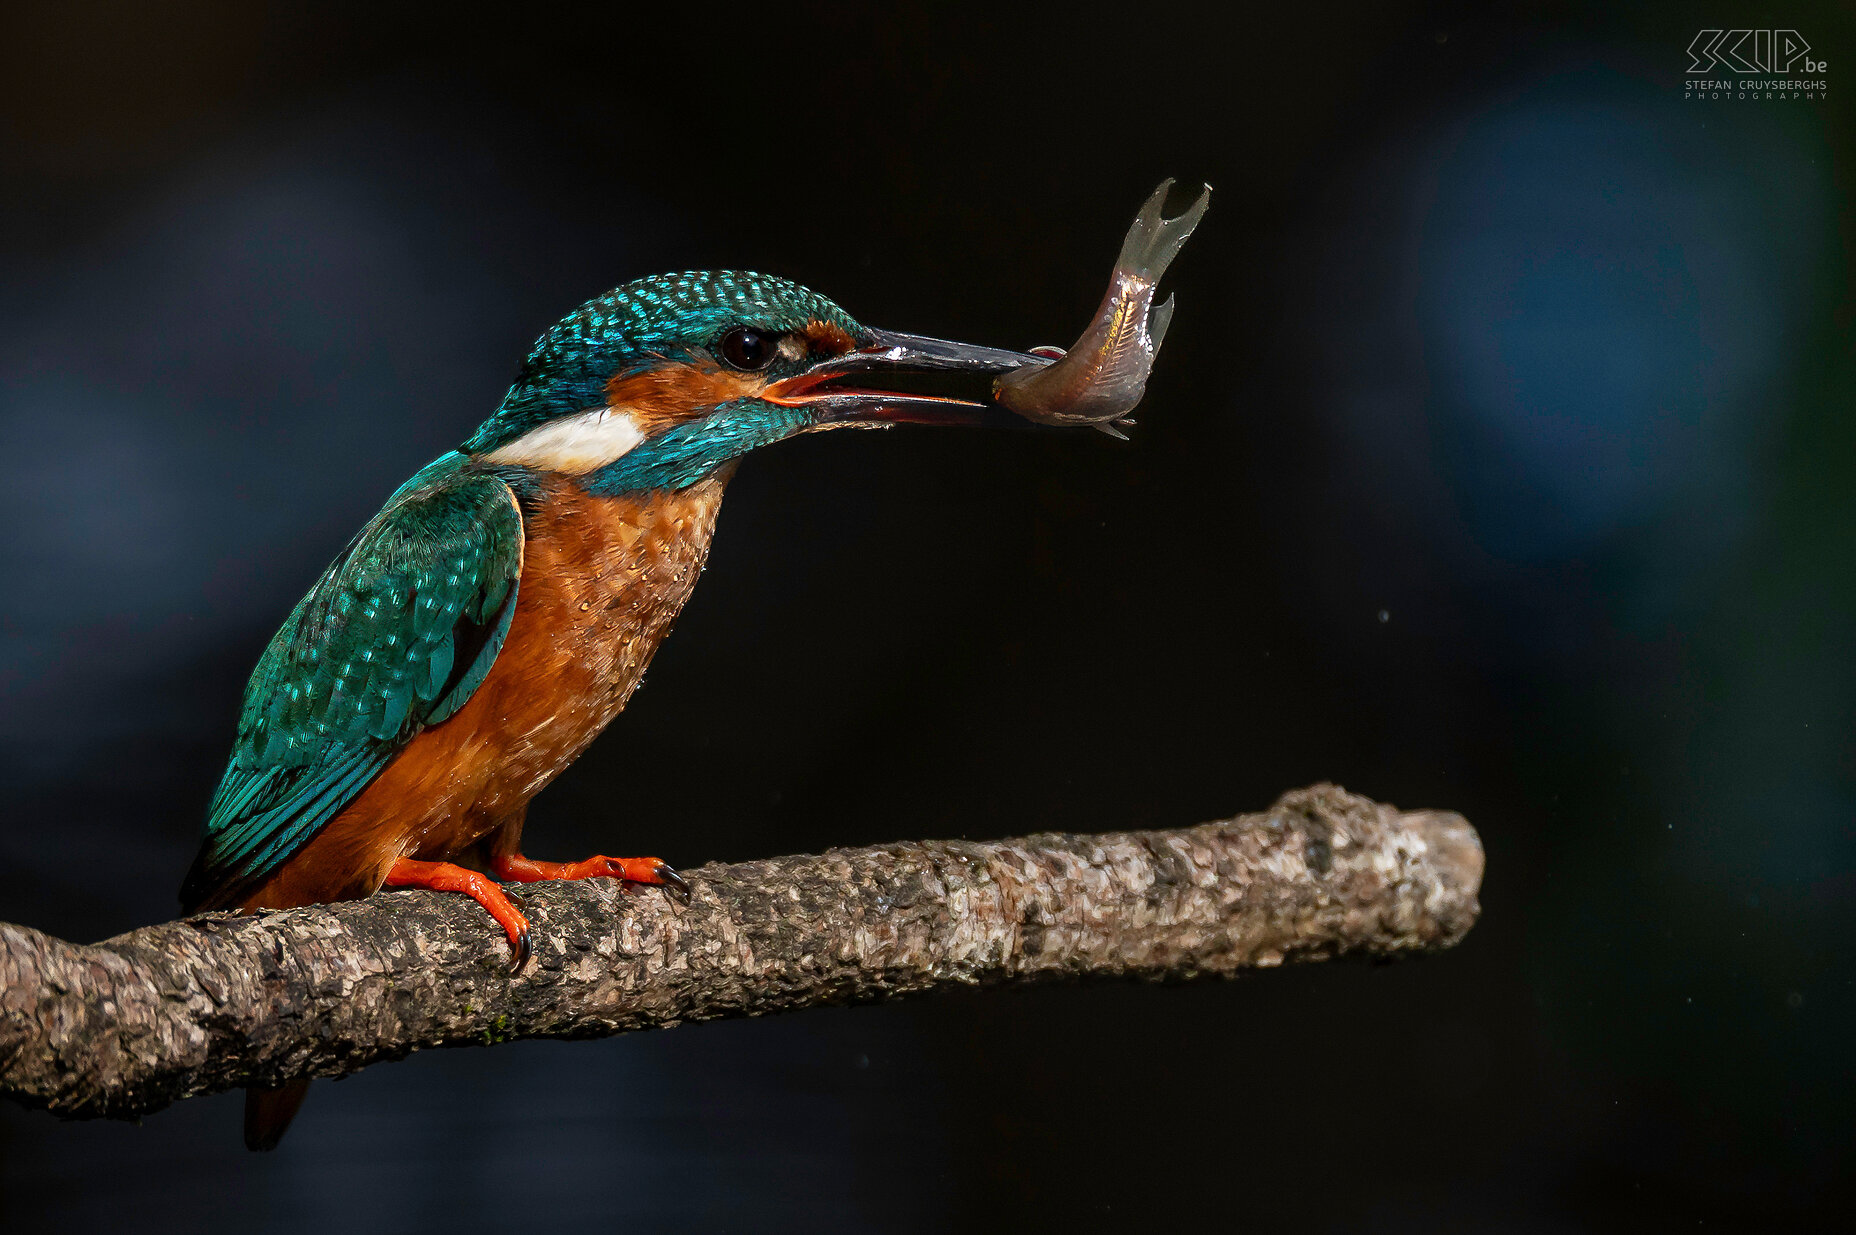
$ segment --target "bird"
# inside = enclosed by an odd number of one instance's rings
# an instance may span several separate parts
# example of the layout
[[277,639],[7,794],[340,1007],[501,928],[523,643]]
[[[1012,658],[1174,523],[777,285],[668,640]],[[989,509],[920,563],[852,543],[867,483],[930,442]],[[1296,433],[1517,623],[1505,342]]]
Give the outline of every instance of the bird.
[[[276,909],[366,897],[385,887],[420,887],[472,896],[503,930],[517,971],[531,956],[530,924],[504,886],[542,880],[614,878],[688,898],[687,881],[657,856],[548,861],[527,857],[520,844],[528,805],[623,710],[704,569],[725,487],[744,455],[791,437],[842,428],[983,420],[984,400],[896,388],[897,380],[997,376],[1049,358],[867,327],[826,297],[779,276],[711,270],[640,278],[586,302],[540,335],[499,405],[463,442],[414,474],[334,559],[270,640],[247,684],[231,754],[207,812],[201,846],[180,890],[185,913]],[[309,1084],[247,1089],[244,1135],[249,1149],[273,1149],[293,1119]]]

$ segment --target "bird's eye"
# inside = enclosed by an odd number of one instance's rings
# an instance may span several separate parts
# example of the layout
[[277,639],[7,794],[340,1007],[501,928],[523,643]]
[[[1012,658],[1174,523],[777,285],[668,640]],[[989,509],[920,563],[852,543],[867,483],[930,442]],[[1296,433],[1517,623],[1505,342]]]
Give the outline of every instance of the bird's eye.
[[776,336],[748,327],[737,327],[730,330],[721,341],[721,353],[726,362],[737,369],[752,371],[763,369],[774,359],[778,352]]

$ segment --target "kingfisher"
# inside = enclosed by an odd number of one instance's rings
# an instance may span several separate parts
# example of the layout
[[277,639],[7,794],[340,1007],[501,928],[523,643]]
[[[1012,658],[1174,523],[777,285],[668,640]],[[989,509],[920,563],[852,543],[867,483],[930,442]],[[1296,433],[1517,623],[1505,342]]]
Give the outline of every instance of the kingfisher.
[[[180,891],[185,912],[282,908],[365,897],[384,887],[421,887],[472,896],[504,931],[517,970],[530,957],[530,924],[504,885],[556,879],[614,878],[688,898],[687,883],[660,858],[594,856],[564,863],[527,857],[521,844],[527,806],[623,709],[704,568],[725,487],[743,455],[788,438],[838,428],[981,420],[987,401],[919,389],[1051,363],[1048,357],[867,328],[826,297],[779,277],[723,270],[634,280],[584,304],[541,335],[497,409],[463,443],[414,474],[343,549],[269,642],[247,684],[232,753],[209,808],[202,845]],[[303,1101],[306,1079],[247,1092],[245,1141],[254,1150],[274,1147]]]

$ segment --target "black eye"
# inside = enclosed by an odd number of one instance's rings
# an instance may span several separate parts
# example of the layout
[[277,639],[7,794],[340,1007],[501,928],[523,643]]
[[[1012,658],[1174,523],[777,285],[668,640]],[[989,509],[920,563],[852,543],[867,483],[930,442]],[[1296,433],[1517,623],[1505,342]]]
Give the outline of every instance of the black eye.
[[777,354],[776,336],[748,327],[737,327],[730,330],[721,341],[722,356],[732,367],[751,371],[765,368]]

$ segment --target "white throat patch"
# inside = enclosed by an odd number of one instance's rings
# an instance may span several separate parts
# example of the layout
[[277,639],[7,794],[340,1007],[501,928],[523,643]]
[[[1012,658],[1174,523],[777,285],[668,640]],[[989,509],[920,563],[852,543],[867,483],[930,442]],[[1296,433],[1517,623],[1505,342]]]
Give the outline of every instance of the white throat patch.
[[486,462],[502,465],[516,465],[569,474],[586,474],[618,460],[646,439],[629,413],[608,408],[596,408],[548,422],[485,456]]

